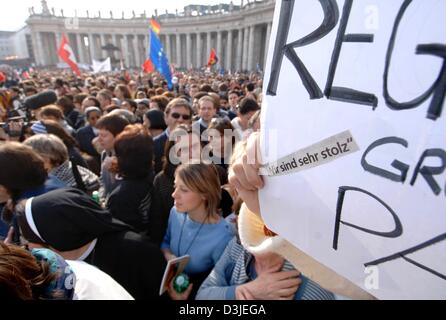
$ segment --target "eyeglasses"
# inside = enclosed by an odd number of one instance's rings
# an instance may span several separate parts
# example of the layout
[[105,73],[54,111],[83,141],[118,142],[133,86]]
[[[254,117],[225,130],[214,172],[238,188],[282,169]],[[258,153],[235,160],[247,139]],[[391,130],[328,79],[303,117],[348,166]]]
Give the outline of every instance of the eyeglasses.
[[190,120],[191,118],[191,116],[189,115],[177,113],[172,113],[171,116],[175,119],[179,119],[181,116],[183,120]]

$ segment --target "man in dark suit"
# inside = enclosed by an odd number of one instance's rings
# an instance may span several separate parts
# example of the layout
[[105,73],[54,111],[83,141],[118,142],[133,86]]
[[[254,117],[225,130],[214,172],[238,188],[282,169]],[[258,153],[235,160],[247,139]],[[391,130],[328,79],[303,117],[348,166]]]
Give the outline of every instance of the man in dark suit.
[[188,101],[182,98],[176,98],[171,101],[167,106],[165,112],[165,121],[168,127],[164,132],[154,138],[154,150],[155,172],[157,173],[162,170],[162,157],[163,159],[165,145],[169,138],[169,134],[180,124],[185,124],[190,125],[192,117],[192,109]]

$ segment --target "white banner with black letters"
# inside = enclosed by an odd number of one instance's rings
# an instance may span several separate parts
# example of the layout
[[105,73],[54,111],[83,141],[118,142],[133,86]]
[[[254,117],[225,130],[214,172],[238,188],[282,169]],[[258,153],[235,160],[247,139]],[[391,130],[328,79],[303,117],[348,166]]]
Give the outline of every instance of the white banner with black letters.
[[379,298],[386,299],[446,299],[446,113],[443,109],[446,86],[446,1],[440,0],[318,0],[277,0],[266,68],[262,117],[262,149],[266,172],[266,186],[261,192],[261,212],[268,226],[302,250]]

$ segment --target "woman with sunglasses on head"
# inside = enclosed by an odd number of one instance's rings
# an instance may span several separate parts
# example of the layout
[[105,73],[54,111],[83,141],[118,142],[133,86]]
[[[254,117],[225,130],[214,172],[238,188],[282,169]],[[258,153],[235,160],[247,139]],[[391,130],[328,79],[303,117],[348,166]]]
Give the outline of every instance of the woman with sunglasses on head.
[[[168,292],[172,299],[185,299],[194,297],[196,291],[220,257],[226,246],[233,236],[233,230],[227,221],[222,218],[218,211],[218,207],[221,199],[220,183],[218,173],[214,165],[198,164],[181,164],[175,172],[175,189],[172,195],[174,199],[174,206],[171,210],[167,230],[161,248],[167,260],[189,254],[190,260],[183,271],[191,278],[191,283],[184,293],[180,294],[170,288]],[[194,293],[191,291],[195,287]]]

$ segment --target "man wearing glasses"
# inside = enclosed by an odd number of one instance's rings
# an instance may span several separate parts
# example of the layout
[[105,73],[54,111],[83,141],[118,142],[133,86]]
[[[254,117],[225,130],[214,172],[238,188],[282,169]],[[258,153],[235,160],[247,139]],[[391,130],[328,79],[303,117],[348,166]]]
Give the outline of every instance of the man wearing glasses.
[[165,122],[168,127],[164,132],[154,138],[154,149],[155,173],[161,172],[162,166],[162,157],[163,159],[165,145],[169,138],[169,134],[180,124],[185,124],[190,125],[192,117],[192,110],[187,100],[180,98],[176,98],[170,101],[165,110]]

